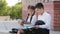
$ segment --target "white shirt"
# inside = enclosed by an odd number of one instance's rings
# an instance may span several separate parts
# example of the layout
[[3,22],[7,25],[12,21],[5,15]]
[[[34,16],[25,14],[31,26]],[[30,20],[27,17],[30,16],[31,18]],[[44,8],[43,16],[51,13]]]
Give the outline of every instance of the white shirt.
[[[35,25],[35,23],[37,20],[35,14],[32,18],[31,23],[31,25]],[[28,22],[30,22],[31,17],[30,15],[27,21]]]
[[50,29],[51,24],[50,26],[51,20],[51,15],[46,12],[42,13],[44,14],[38,16],[38,20],[41,20],[45,22],[45,25],[39,25],[40,28],[45,28]]

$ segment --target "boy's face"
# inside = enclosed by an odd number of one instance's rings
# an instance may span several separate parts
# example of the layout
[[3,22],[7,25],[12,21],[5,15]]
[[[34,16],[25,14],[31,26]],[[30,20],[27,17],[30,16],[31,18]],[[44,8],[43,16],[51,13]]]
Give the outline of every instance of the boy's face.
[[40,8],[36,8],[35,10],[36,14],[42,14],[44,12],[42,7],[40,10]]

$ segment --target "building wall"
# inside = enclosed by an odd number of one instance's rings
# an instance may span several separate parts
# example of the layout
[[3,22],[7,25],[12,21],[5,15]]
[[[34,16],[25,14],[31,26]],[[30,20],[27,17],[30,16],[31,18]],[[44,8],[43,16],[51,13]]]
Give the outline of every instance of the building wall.
[[60,1],[55,1],[54,4],[54,27],[53,25],[54,29],[55,30],[59,30],[60,32]]

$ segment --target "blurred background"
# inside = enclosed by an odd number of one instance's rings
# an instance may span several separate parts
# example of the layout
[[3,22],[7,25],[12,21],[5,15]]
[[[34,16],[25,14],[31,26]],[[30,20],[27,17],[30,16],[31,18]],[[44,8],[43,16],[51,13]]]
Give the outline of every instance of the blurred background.
[[11,19],[21,18],[22,16],[22,4],[21,0],[0,0],[0,16],[10,16]]

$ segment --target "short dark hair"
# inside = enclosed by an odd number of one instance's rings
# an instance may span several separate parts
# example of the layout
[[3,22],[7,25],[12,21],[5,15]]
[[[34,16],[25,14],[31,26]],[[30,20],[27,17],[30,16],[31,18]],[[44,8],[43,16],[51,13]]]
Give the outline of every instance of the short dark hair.
[[28,9],[36,10],[35,9],[35,7],[30,5],[29,4]]
[[35,8],[39,8],[39,9],[43,8],[44,10],[44,7],[42,3],[37,3],[35,7]]

